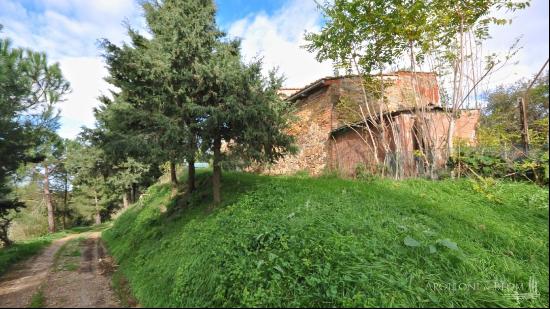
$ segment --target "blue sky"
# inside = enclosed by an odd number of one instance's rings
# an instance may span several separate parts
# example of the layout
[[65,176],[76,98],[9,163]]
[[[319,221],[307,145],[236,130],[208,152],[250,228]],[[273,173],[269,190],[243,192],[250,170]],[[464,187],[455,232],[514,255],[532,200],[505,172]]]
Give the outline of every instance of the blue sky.
[[[59,62],[66,77],[71,82],[72,92],[60,106],[62,113],[62,126],[60,135],[73,138],[79,131],[81,126],[93,126],[93,110],[97,103],[96,97],[110,89],[103,79],[107,73],[102,62],[97,44],[97,39],[106,38],[117,43],[126,39],[123,21],[127,21],[135,27],[143,29],[144,23],[137,0],[0,0],[0,23],[5,27],[0,37],[10,36],[15,45],[47,52],[51,61]],[[302,48],[304,31],[319,31],[321,23],[321,16],[313,0],[217,0],[218,11],[217,22],[231,37],[240,37],[243,41],[242,47],[245,58],[263,57],[265,68],[277,67],[286,77],[286,87],[301,87],[321,77],[332,74],[331,63],[318,63],[313,56]],[[491,29],[493,37],[486,45],[487,51],[503,53],[516,38],[522,36],[521,44],[523,48],[511,63],[492,76],[491,85],[505,84],[533,75],[548,57],[549,41],[548,0],[533,0],[529,9],[505,16],[513,19],[513,25]]]
[[227,29],[235,21],[243,18],[247,16],[257,14],[262,11],[267,14],[271,15],[282,7],[287,1],[283,0],[220,0],[216,1],[218,12],[217,20],[220,25],[221,26]]

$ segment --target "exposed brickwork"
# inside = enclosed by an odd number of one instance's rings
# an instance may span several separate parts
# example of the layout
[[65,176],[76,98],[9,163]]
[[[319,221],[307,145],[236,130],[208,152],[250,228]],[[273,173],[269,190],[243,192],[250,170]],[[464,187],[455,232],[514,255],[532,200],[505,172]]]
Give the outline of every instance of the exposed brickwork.
[[327,139],[335,124],[332,122],[333,96],[333,92],[334,88],[327,87],[317,91],[301,102],[297,102],[297,109],[296,116],[297,120],[288,132],[296,138],[296,143],[299,147],[298,153],[292,156],[288,156],[274,165],[268,168],[266,172],[270,174],[288,174],[306,170],[313,174],[318,174],[322,172],[326,165],[327,159]]
[[[373,172],[376,167],[376,162],[370,137],[366,129],[348,129],[331,139],[329,148],[330,154],[329,167],[339,171],[342,175],[353,176],[358,165],[363,164]],[[420,173],[418,165],[421,164],[421,160],[415,156],[415,150],[419,150],[415,143],[414,127],[419,116],[412,113],[403,113],[396,116],[393,121],[399,129],[400,147],[396,147],[393,141],[393,135],[388,132],[385,137],[389,142],[392,151],[401,150],[394,154],[402,165],[403,177],[410,177]],[[427,119],[423,123],[429,123],[428,127],[431,138],[435,143],[434,161],[438,167],[443,167],[445,163],[447,132],[449,125],[449,118],[442,111],[433,111],[421,115]],[[460,117],[456,122],[455,138],[463,140],[470,144],[475,143],[475,129],[479,119],[479,111],[475,110],[463,111]],[[378,148],[378,156],[380,164],[384,162],[383,151]],[[381,135],[373,134],[376,143],[380,144]],[[396,164],[392,158],[388,158],[385,164]]]
[[[384,75],[384,101],[369,97],[368,106],[363,103],[365,95],[360,87],[362,80],[357,77],[342,77],[322,79],[291,95],[288,99],[295,103],[297,120],[288,132],[295,137],[300,151],[295,155],[286,157],[263,171],[270,174],[289,174],[305,170],[314,176],[326,169],[332,169],[346,175],[353,175],[357,166],[362,163],[372,170],[377,168],[376,161],[390,165],[403,164],[404,177],[414,175],[418,172],[418,159],[414,155],[419,146],[414,137],[421,131],[429,135],[436,145],[434,155],[439,165],[443,165],[449,121],[447,115],[440,110],[439,90],[435,75],[430,73],[400,72]],[[344,98],[358,103],[351,105],[358,109],[354,113],[359,115],[358,106],[362,103],[363,113],[392,113],[393,126],[387,125],[385,136],[373,131],[371,137],[364,128],[341,130],[345,125],[352,123],[348,120],[343,120],[343,112],[337,108]],[[475,143],[475,131],[479,118],[479,111],[463,111],[456,123],[455,137]],[[381,144],[389,145],[393,157],[385,157]],[[414,110],[420,108],[429,108],[430,112],[420,114]],[[394,140],[392,132],[398,132],[399,140]],[[378,149],[373,149],[371,138],[378,145]],[[362,120],[360,115],[356,120]]]

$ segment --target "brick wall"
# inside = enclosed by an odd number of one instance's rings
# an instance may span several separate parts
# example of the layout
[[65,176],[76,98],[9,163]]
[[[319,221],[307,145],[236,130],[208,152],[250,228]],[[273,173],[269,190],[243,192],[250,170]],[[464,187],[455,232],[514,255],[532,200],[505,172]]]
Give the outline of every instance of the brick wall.
[[[364,163],[373,168],[375,160],[373,147],[368,141],[365,130],[359,132],[349,131],[339,134],[331,135],[332,131],[345,125],[337,108],[338,103],[344,98],[349,98],[358,104],[364,104],[364,96],[360,86],[361,79],[357,77],[325,79],[320,87],[309,93],[306,97],[296,101],[296,120],[288,132],[295,137],[299,150],[297,154],[288,156],[263,170],[266,174],[290,174],[305,170],[315,176],[327,169],[335,169],[352,176],[358,163]],[[377,105],[377,100],[369,100],[369,108],[374,112],[382,110],[386,112],[424,106],[440,106],[440,100],[436,76],[431,73],[423,73],[397,72],[398,73],[384,75],[385,85],[385,99],[382,105]],[[400,133],[400,147],[395,147],[395,143],[389,133],[383,138],[391,141],[393,149],[402,149],[403,153],[397,155],[404,157],[406,174],[414,174],[416,167],[414,156],[413,128],[417,120],[413,114],[402,112],[395,120],[395,127]],[[442,112],[430,114],[428,121],[429,133],[437,143],[437,147],[444,150],[448,126],[448,121]],[[475,130],[479,117],[479,111],[469,111],[464,113],[457,123],[455,136],[466,139],[474,144]],[[382,149],[377,149],[379,159],[383,162],[384,158]],[[375,138],[382,139],[377,133]],[[360,115],[357,120],[361,120]]]
[[294,136],[299,149],[297,154],[288,156],[269,167],[263,172],[270,174],[291,174],[300,171],[307,171],[313,175],[319,174],[324,170],[327,163],[327,140],[335,124],[333,122],[332,113],[335,97],[335,87],[328,86],[320,89],[301,101],[296,102],[296,121],[291,127],[289,133]]
[[[435,161],[437,166],[442,167],[446,164],[447,131],[449,126],[449,119],[443,111],[433,111],[420,115],[413,113],[403,113],[395,116],[393,120],[400,145],[397,147],[389,128],[385,137],[393,153],[391,158],[384,158],[384,153],[379,146],[378,153],[379,162],[385,162],[386,165],[395,167],[398,163],[403,173],[399,176],[406,177],[416,176],[422,171],[422,162],[415,155],[415,150],[419,149],[415,144],[415,140],[420,133],[414,133],[418,118],[424,117],[423,123],[429,123],[426,127],[431,140],[435,142]],[[373,173],[376,169],[376,160],[374,156],[374,150],[370,141],[370,135],[366,129],[348,129],[334,135],[330,142],[329,148],[330,168],[338,171],[345,176],[354,176],[358,165],[364,165]],[[460,118],[457,119],[454,137],[462,139],[470,144],[475,144],[475,131],[479,118],[479,111],[475,110],[462,111]],[[380,136],[374,129],[372,133],[376,143],[380,145]]]

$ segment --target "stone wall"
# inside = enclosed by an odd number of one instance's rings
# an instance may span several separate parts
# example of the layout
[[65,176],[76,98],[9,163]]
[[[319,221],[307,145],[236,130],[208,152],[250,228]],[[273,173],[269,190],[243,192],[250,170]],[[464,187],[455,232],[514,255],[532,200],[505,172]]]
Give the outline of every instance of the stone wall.
[[290,174],[302,171],[307,171],[313,175],[319,174],[325,169],[327,162],[327,141],[332,130],[335,124],[332,117],[332,111],[335,98],[334,87],[327,86],[315,92],[303,100],[296,102],[296,120],[288,132],[294,136],[299,149],[297,154],[288,156],[267,168],[264,173],[273,174]]
[[[347,175],[352,175],[358,163],[364,163],[371,167],[375,164],[374,149],[369,143],[365,131],[356,132],[349,130],[342,134],[330,134],[335,130],[349,124],[343,121],[338,107],[343,98],[350,98],[356,107],[363,102],[364,95],[361,89],[361,79],[357,77],[325,78],[316,89],[308,90],[307,96],[294,102],[296,109],[296,120],[288,132],[295,137],[299,149],[297,154],[288,156],[274,164],[263,169],[264,174],[290,174],[306,170],[312,175],[318,175],[327,169],[338,170]],[[376,100],[369,100],[369,107],[374,112],[378,111],[388,112],[428,106],[433,107],[440,105],[438,85],[435,74],[425,73],[398,72],[383,76],[385,83],[385,97],[383,105],[376,105]],[[399,141],[402,147],[396,147],[391,135],[387,135],[383,138],[390,140],[393,148],[403,150],[403,154],[396,154],[405,157],[407,175],[415,173],[413,128],[417,120],[414,113],[402,112],[395,119],[395,125],[401,137]],[[429,132],[442,150],[445,146],[448,126],[448,120],[443,112],[432,112],[428,118]],[[479,111],[465,111],[457,123],[455,136],[473,143],[475,135],[475,130],[479,117]],[[384,163],[384,150],[377,149],[379,160]],[[356,122],[363,119],[359,116]]]

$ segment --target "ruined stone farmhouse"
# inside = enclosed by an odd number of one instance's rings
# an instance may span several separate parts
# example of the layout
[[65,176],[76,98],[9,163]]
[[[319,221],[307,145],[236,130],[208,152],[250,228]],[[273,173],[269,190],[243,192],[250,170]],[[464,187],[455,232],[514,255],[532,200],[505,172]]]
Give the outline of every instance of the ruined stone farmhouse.
[[[374,172],[382,166],[400,177],[416,176],[426,171],[427,162],[432,162],[430,166],[442,167],[446,164],[447,139],[450,120],[449,115],[441,105],[436,74],[401,71],[393,73],[377,76],[370,87],[363,79],[356,76],[334,77],[322,78],[301,89],[281,89],[281,95],[294,104],[296,118],[289,132],[295,137],[299,150],[297,154],[288,156],[268,168],[267,174],[289,174],[305,170],[314,176],[326,171],[336,171],[343,175],[354,176],[359,167]],[[479,119],[479,110],[462,110],[455,123],[454,138],[462,143],[471,144],[475,142],[476,129]]]

